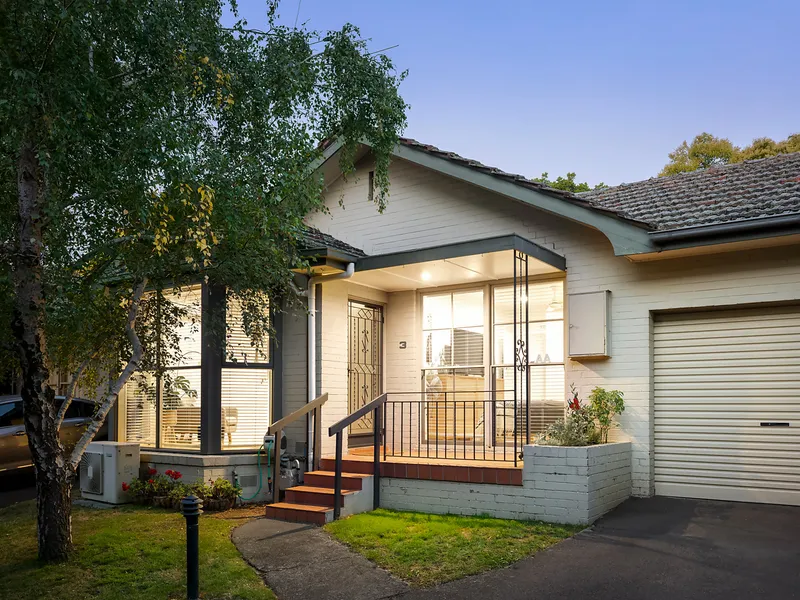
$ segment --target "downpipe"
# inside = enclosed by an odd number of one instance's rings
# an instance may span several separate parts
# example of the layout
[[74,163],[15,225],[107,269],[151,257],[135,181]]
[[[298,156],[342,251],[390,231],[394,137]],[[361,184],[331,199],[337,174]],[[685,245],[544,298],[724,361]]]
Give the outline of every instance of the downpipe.
[[[307,403],[312,402],[316,397],[316,285],[336,280],[348,279],[353,276],[355,269],[355,263],[347,263],[345,272],[332,275],[311,277],[308,282],[307,290],[301,294],[307,296],[308,317],[307,330],[308,334],[307,339]],[[314,462],[314,457],[318,449],[312,448],[313,430],[312,418],[310,413],[307,418],[306,444],[308,461],[306,467],[310,471]]]

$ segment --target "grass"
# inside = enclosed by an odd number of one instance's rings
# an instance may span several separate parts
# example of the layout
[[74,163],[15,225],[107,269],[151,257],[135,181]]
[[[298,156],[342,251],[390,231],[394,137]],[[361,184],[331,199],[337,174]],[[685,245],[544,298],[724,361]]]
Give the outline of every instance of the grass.
[[583,527],[553,524],[534,521],[521,521],[497,519],[488,517],[466,517],[451,515],[436,515],[380,509],[330,523],[324,527],[330,534],[364,556],[412,585],[426,587],[508,565],[571,536]]
[[[141,600],[185,598],[185,523],[182,515],[161,509],[128,506],[114,509],[92,509],[75,506],[73,510],[73,536],[77,551],[67,563],[52,565],[40,563],[36,560],[35,505],[31,500],[0,510],[0,598],[64,600],[91,598],[102,600]],[[243,560],[230,539],[230,531],[253,514],[234,510],[217,516],[205,515],[200,519],[200,579],[201,597],[205,600],[274,600],[275,596],[263,583],[253,569]]]

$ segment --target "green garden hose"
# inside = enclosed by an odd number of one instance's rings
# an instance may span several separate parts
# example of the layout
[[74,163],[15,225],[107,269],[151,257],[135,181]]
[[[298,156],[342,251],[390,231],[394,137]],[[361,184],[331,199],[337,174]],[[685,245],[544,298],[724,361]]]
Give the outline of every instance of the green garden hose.
[[269,474],[271,465],[271,452],[268,451],[262,443],[257,452],[257,464],[259,477],[258,478],[258,487],[256,491],[252,496],[248,497],[239,496],[240,500],[247,501],[255,499],[261,493],[263,482],[263,478],[261,464],[261,451],[264,450],[267,456],[267,475],[269,478]]

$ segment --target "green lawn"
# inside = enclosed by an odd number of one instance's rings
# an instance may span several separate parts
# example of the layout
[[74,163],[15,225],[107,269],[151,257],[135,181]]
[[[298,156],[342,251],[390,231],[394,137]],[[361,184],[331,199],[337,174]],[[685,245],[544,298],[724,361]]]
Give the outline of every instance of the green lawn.
[[334,537],[400,578],[415,586],[430,586],[488,570],[508,565],[571,536],[582,528],[581,526],[561,525],[532,521],[505,520],[486,517],[467,517],[393,511],[380,509],[372,512],[360,514],[328,524],[324,527]]
[[[144,600],[185,598],[185,521],[179,514],[159,509],[132,506],[115,509],[89,509],[76,506],[73,512],[73,534],[77,552],[66,564],[45,565],[36,561],[35,508],[34,502],[25,502],[0,510],[0,598],[22,600],[46,598],[50,600],[76,600],[87,598],[106,600]],[[271,600],[275,597],[249,565],[245,563],[230,540],[230,531],[253,514],[240,511],[230,511],[219,516],[204,515],[200,521],[200,575],[201,597],[207,600]]]

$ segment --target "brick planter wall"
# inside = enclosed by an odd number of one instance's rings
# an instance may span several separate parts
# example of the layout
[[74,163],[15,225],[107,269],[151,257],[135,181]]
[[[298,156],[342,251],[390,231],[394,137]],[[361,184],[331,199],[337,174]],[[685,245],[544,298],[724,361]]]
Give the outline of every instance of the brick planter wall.
[[524,446],[523,454],[522,486],[466,483],[392,477],[384,477],[381,481],[381,505],[386,508],[446,514],[477,515],[486,514],[500,518],[531,519],[562,523],[589,524],[631,496],[631,442],[622,442],[585,447]]
[[[140,456],[142,470],[153,467],[163,474],[168,468],[182,473],[181,482],[188,484],[203,481],[215,480],[220,477],[234,483],[234,471],[239,476],[243,496],[248,497],[254,494],[258,489],[257,484],[259,471],[256,454],[201,455],[175,452],[155,452],[142,450]],[[269,501],[266,461],[262,455],[262,488],[257,497],[247,501],[252,502]]]

